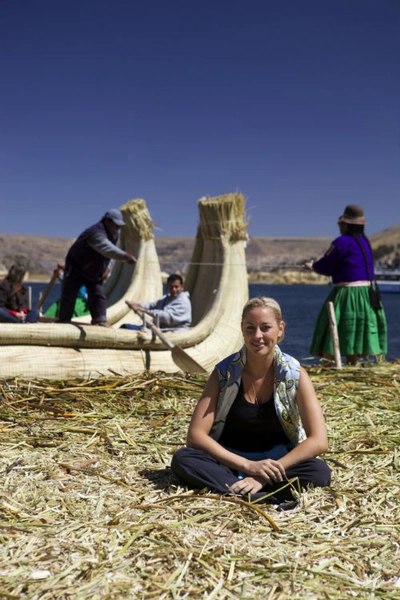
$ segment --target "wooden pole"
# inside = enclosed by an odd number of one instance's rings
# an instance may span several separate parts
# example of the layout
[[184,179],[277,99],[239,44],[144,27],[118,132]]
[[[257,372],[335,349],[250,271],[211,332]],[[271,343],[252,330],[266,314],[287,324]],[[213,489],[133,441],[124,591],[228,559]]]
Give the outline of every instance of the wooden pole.
[[328,302],[327,305],[328,315],[334,351],[335,365],[337,369],[342,369],[342,365],[338,333],[336,320],[333,302]]
[[[144,326],[148,326],[151,330],[163,343],[170,351],[172,358],[175,363],[182,371],[192,373],[204,373],[208,372],[179,346],[173,344],[161,330],[155,326],[152,322],[147,320],[145,313],[139,315],[143,318]],[[129,301],[125,301],[128,306],[137,313]]]
[[53,285],[57,279],[58,275],[57,271],[55,271],[52,276],[44,291],[43,292],[40,297],[36,307],[39,311],[40,310],[50,291]]

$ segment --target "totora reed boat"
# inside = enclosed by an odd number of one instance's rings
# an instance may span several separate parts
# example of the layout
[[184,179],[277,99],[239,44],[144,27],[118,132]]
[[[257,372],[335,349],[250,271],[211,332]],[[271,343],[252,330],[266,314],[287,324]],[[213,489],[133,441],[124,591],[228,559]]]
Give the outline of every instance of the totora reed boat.
[[[159,298],[162,294],[162,277],[154,240],[154,226],[144,200],[134,199],[120,207],[127,225],[121,230],[120,247],[137,256],[136,266],[116,262],[106,286],[108,304],[107,317],[110,328],[90,326],[90,316],[77,318],[70,324],[48,323],[26,324],[0,324],[0,378],[47,379],[89,379],[104,376],[125,376],[146,370],[172,372],[186,368],[171,349],[149,329],[138,331],[119,328],[125,322],[141,324],[140,318],[127,306],[126,301],[145,302]],[[200,219],[191,261],[185,282],[185,289],[190,292],[193,316],[192,327],[185,331],[167,334],[169,345],[179,350],[203,371],[211,371],[218,361],[237,350],[242,344],[240,325],[242,307],[248,298],[248,283],[245,253],[245,242],[247,238],[247,223],[245,219],[245,200],[242,194],[235,193],[212,198],[204,198],[198,201]]]

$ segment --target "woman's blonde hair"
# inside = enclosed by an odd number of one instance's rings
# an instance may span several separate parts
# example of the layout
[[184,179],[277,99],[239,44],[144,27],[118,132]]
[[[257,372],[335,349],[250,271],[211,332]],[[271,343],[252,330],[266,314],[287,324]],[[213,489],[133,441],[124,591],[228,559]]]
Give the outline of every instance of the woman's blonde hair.
[[[271,309],[273,313],[278,324],[283,323],[281,308],[277,301],[270,297],[261,296],[259,297],[252,298],[244,305],[242,313],[242,324],[244,320],[247,313],[251,310],[255,308],[267,308]],[[283,335],[278,338],[279,343],[283,341],[284,337],[284,333],[281,334]]]

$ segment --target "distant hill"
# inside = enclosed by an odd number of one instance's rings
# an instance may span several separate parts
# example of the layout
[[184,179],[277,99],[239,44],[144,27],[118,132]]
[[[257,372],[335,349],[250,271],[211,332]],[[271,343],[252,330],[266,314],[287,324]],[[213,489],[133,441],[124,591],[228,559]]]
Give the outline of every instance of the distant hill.
[[400,246],[400,223],[384,230],[374,235],[370,236],[370,240],[373,247],[375,248],[381,245],[391,245],[396,246],[398,250]]
[[8,270],[12,263],[19,262],[25,265],[29,274],[51,274],[58,262],[63,262],[67,251],[74,240],[69,238],[64,238],[33,236],[4,234],[0,234],[0,271]]
[[400,268],[400,224],[386,229],[370,237],[371,244],[374,250],[374,256],[375,260],[385,266]]
[[[255,274],[268,272],[281,268],[288,270],[302,264],[306,260],[320,257],[329,246],[331,239],[323,237],[299,238],[250,237],[246,251],[248,271]],[[49,276],[58,262],[63,262],[70,246],[74,240],[70,238],[58,238],[52,237],[0,234],[0,273],[4,274],[14,262],[21,262],[25,264],[30,275]],[[186,273],[189,265],[194,245],[194,238],[181,237],[177,238],[159,237],[155,241],[162,271],[170,273],[175,271]],[[377,259],[384,264],[400,264],[400,224],[369,237]]]

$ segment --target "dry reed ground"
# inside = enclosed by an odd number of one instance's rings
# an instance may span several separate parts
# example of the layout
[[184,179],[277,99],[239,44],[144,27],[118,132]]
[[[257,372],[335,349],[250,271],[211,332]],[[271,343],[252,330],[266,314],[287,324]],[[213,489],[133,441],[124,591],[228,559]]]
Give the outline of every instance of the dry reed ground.
[[281,513],[268,506],[251,505],[238,500],[190,492],[180,486],[169,470],[171,454],[184,443],[189,417],[205,377],[147,373],[134,378],[78,382],[0,381],[1,480],[0,505],[0,597],[39,599],[222,599],[276,599],[400,598],[400,506],[399,448],[400,436],[399,365],[386,364],[345,369],[341,372],[319,368],[308,368],[321,400],[329,429],[330,451],[324,456],[334,471],[332,488],[311,490],[302,495],[301,504],[293,511]]

